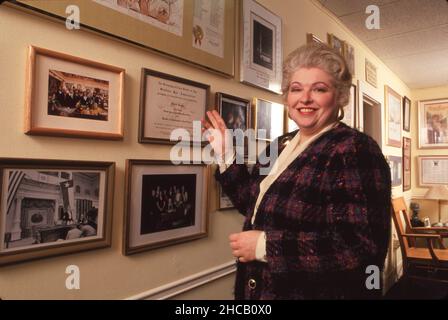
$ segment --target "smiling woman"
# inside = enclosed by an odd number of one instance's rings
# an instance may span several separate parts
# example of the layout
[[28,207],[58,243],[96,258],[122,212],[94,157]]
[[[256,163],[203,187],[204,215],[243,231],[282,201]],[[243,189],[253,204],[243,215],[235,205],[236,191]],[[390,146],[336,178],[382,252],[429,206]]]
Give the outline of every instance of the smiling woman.
[[[385,259],[390,231],[390,207],[391,187],[390,170],[379,147],[372,138],[338,121],[343,118],[342,108],[348,103],[351,80],[351,75],[342,56],[331,48],[320,44],[308,44],[291,53],[284,64],[283,95],[290,117],[300,128],[273,141],[268,149],[272,150],[278,147],[279,155],[269,174],[264,176],[262,170],[268,166],[258,161],[250,174],[246,165],[229,162],[220,165],[216,177],[225,192],[239,211],[246,216],[243,231],[229,236],[231,250],[238,262],[235,292],[236,299],[357,299],[380,297],[380,290],[368,290],[365,285],[367,267],[373,265],[381,269]],[[210,122],[203,121],[205,129],[216,128],[208,141],[228,141],[225,123],[217,112],[207,113]],[[218,152],[232,153],[221,144],[215,143],[211,146]]]

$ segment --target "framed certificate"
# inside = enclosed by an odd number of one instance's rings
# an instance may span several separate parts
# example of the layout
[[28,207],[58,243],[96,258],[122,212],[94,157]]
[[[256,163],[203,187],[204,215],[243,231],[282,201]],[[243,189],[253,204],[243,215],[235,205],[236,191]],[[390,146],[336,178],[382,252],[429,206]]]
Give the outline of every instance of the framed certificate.
[[427,187],[435,185],[448,185],[448,156],[418,156],[419,174],[419,187]]
[[281,18],[268,10],[253,0],[243,0],[242,25],[242,54],[240,76],[241,81],[276,93],[281,94],[282,69],[282,23]]
[[[143,68],[142,71],[139,126],[139,135],[138,142],[143,143],[175,144],[180,140],[190,143],[202,143],[201,125],[199,121],[205,116],[210,87],[211,86],[190,80],[177,77],[156,71]],[[194,128],[195,120],[198,125]]]

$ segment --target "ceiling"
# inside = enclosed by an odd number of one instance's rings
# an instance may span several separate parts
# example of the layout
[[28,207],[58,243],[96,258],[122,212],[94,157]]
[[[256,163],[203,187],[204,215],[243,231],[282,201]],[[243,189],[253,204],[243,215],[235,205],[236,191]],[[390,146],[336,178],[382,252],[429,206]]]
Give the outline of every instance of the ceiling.
[[[442,86],[448,85],[448,0],[318,0],[321,4],[338,17],[343,24],[349,29],[363,42],[402,80],[412,89]],[[370,13],[365,13],[366,7],[370,5],[377,5],[380,10],[380,30],[370,30],[366,28],[365,22]]]

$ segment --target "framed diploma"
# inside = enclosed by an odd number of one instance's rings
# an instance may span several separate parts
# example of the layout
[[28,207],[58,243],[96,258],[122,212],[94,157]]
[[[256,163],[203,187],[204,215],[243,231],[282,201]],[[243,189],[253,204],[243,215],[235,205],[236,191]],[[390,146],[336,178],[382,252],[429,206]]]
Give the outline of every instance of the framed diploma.
[[419,172],[419,187],[427,187],[435,185],[448,185],[448,156],[418,156]]
[[242,23],[242,37],[243,41],[242,46],[242,54],[240,76],[240,81],[280,94],[281,92],[282,70],[282,23],[281,18],[268,10],[253,0],[243,0]]
[[205,115],[210,88],[208,85],[143,68],[142,72],[139,121],[139,133],[138,142],[143,143],[174,144],[181,140],[187,143],[202,143],[201,126],[199,122]]

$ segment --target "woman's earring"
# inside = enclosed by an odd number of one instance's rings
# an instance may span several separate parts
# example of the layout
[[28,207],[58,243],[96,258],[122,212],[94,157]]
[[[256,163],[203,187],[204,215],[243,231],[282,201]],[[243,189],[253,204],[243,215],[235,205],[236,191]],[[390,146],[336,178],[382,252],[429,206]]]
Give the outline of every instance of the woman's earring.
[[338,120],[342,120],[344,117],[344,108],[342,107],[340,107],[338,111]]

